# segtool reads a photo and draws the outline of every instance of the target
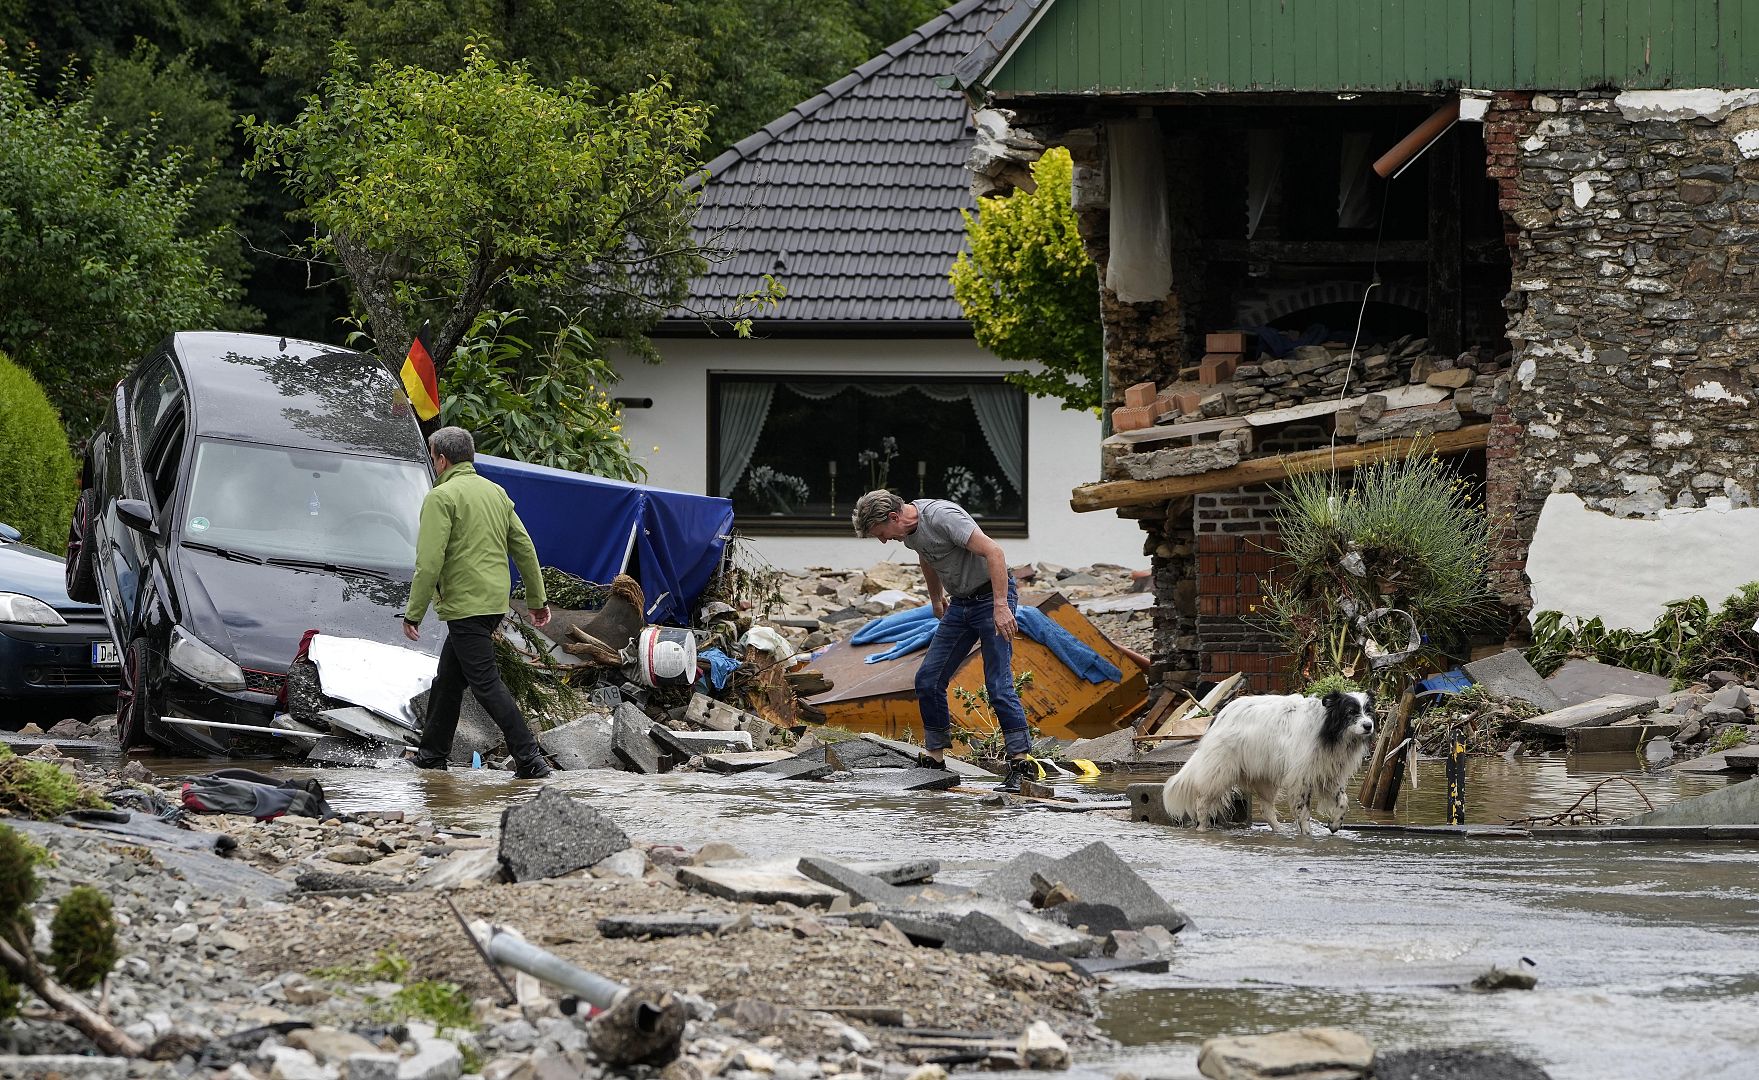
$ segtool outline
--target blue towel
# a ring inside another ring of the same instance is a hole
[[[1059,624],[1031,605],[1017,606],[1014,613],[1022,633],[1046,647],[1067,667],[1092,683],[1121,682],[1121,670]],[[867,657],[864,662],[870,664],[897,658],[927,647],[940,625],[929,605],[876,619],[865,625],[849,638],[850,644],[894,643],[893,648]]]
[[[697,679],[698,687],[702,689],[705,681],[717,691],[726,688],[731,675],[739,666],[738,662],[718,648],[710,647],[698,652],[698,662],[705,661],[709,664],[709,670]]]

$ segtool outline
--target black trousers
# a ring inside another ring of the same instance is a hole
[[[466,684],[505,737],[506,745],[516,765],[523,765],[540,757],[540,751],[513,698],[501,680],[491,636],[504,618],[498,614],[468,617],[447,622],[447,636],[441,650],[417,757],[420,762],[437,764],[449,757]]]

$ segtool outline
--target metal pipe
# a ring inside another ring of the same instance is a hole
[[[163,723],[175,725],[210,728],[246,732],[263,736],[275,736],[291,738],[318,739],[341,737],[333,734],[261,727],[249,725],[160,716],[158,719]]]
[[[596,1008],[607,1011],[629,993],[629,987],[578,967],[549,952],[497,929],[487,941],[488,954],[496,962],[533,976],[569,991]]]
[[[1403,167],[1458,120],[1460,113],[1460,103],[1457,98],[1444,105],[1403,139],[1374,162],[1372,168],[1377,175],[1384,179]]]

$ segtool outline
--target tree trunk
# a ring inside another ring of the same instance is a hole
[[[358,245],[345,234],[335,233],[333,239],[340,261],[365,309],[374,341],[375,350],[386,367],[394,373],[400,371],[404,356],[413,338],[413,332],[396,298],[394,280],[385,257]],[[435,356],[437,369],[441,358]]]

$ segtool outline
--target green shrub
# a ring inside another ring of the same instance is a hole
[[[12,926],[28,913],[28,906],[38,897],[40,885],[35,873],[35,867],[47,857],[44,850],[26,839],[19,831],[0,824],[0,931]]]
[[[0,353],[0,521],[19,529],[27,542],[51,551],[62,550],[77,490],[77,472],[60,418],[42,389],[30,374]]]
[[[102,981],[120,957],[111,902],[108,897],[91,886],[82,885],[74,888],[60,901],[51,924],[52,939],[50,961],[61,983],[71,989],[81,991],[93,988]]]
[[[1337,674],[1328,674],[1310,683],[1301,693],[1311,697],[1320,697],[1333,692],[1344,693],[1359,692],[1363,690],[1363,686],[1353,679]]]

